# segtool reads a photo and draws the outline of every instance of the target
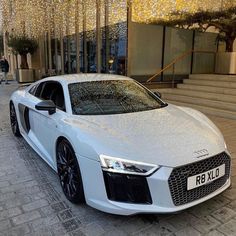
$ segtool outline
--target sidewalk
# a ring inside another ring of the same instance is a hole
[[[85,205],[74,205],[67,201],[63,194],[56,174],[37,155],[22,138],[17,138],[12,135],[9,123],[8,107],[9,97],[12,91],[17,88],[17,84],[12,81],[10,85],[0,84],[0,236],[13,235],[25,236],[44,235],[56,236],[65,235],[69,236],[76,235],[89,235],[93,236],[106,235],[164,235],[189,236],[204,235],[213,236],[236,235],[236,164],[235,160],[236,156],[236,121],[214,117],[210,117],[221,130],[225,137],[228,147],[231,152],[233,159],[232,176],[232,189],[228,190],[222,194],[202,204],[180,213],[172,215],[142,215],[127,217],[116,216],[100,212]]]

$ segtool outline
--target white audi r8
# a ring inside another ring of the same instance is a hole
[[[99,74],[79,74],[50,77],[36,82],[25,88],[19,89],[12,94],[10,102],[10,118],[13,133],[17,136],[22,135],[32,148],[58,173],[60,182],[65,195],[72,203],[85,202],[89,205],[102,211],[115,214],[126,215],[141,213],[167,213],[180,211],[205,201],[219,194],[230,186],[230,173],[231,159],[222,135],[218,129],[208,118],[198,111],[189,108],[175,106],[162,101],[158,93],[153,93],[132,79],[123,76]]]

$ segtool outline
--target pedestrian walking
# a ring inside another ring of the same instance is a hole
[[[7,80],[7,75],[9,71],[9,64],[6,58],[3,56],[0,62],[0,65],[2,73],[3,76],[1,76],[0,83],[0,85],[3,79],[5,80],[5,84],[9,84]]]

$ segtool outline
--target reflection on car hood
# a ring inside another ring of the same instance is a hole
[[[174,167],[197,161],[201,159],[196,152],[202,150],[206,150],[210,154],[204,157],[205,158],[212,156],[224,150],[224,142],[221,135],[212,123],[199,113],[195,113],[201,116],[195,115],[194,110],[180,108],[172,105],[167,107],[149,111],[125,114],[93,116],[80,116],[70,121],[75,126],[79,127],[84,133],[86,138],[86,142],[95,149],[96,153],[108,155],[116,157],[145,162],[155,164]],[[193,111],[192,115],[188,110]]]

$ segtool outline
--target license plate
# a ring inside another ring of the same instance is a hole
[[[187,179],[187,190],[190,190],[201,186],[212,182],[220,178],[225,175],[225,164],[222,165],[215,168],[200,174],[193,176],[192,176]]]

